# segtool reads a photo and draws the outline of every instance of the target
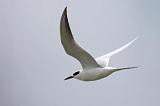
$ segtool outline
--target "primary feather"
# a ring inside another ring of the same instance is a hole
[[[60,23],[60,28],[61,42],[67,54],[77,59],[81,64],[83,68],[83,69],[87,69],[99,67],[101,66],[98,64],[97,63],[93,57],[87,52],[76,43],[73,37],[69,24],[67,16],[67,8],[65,8],[65,10],[63,12]]]

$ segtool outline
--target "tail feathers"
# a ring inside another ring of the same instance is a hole
[[[128,69],[139,68],[137,67],[127,67],[123,68],[118,68],[114,70],[116,71]]]

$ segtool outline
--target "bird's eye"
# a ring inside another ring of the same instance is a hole
[[[77,72],[73,73],[74,76],[80,73],[78,70]]]

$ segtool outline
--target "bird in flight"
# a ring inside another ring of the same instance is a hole
[[[70,76],[64,79],[65,80],[72,79],[72,78],[84,81],[93,81],[101,79],[106,77],[113,73],[121,70],[137,68],[138,67],[131,67],[119,68],[109,67],[108,64],[111,56],[112,56],[118,53],[126,48],[134,42],[137,38],[136,38],[120,48],[114,51],[104,55],[97,58],[93,58],[90,54],[78,45],[74,39],[72,34],[68,20],[67,13],[67,7],[66,7],[63,12],[62,16],[61,17],[60,24],[60,28],[61,42],[63,46],[66,53],[71,56],[77,59],[80,63],[82,67],[83,68],[78,71],[77,71]]]

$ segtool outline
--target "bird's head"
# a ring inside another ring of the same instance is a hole
[[[77,72],[73,73],[73,75],[68,77],[63,80],[66,80],[71,79],[78,75],[80,72],[81,71],[75,71]]]

